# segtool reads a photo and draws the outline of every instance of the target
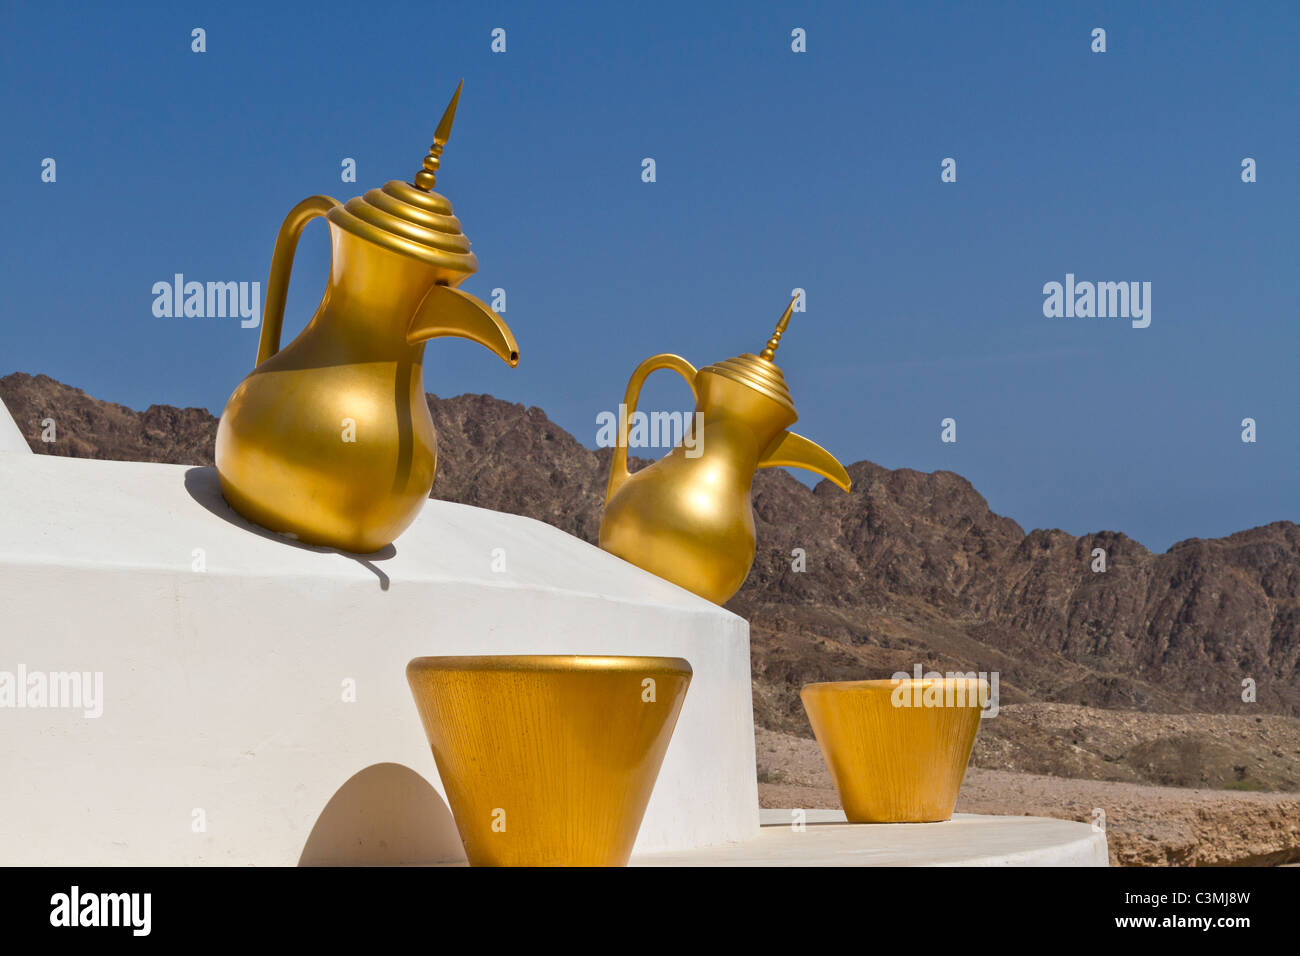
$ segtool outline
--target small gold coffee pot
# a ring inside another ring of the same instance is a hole
[[[432,190],[460,95],[459,85],[436,130],[433,144],[412,184],[396,180],[342,204],[327,196],[312,196],[291,209],[275,241],[256,368],[241,382],[228,401],[217,430],[215,460],[224,497],[243,516],[271,530],[311,543],[359,553],[375,552],[392,542],[415,518],[430,493],[436,469],[436,439],[422,380],[423,345],[431,338],[456,335],[480,343],[515,367],[519,350],[510,329],[485,303],[455,288],[478,267],[449,200]],[[328,220],[332,252],[329,282],[317,311],[302,333],[281,351],[279,345],[287,288],[297,241],[307,223],[318,216]]]
[[[794,307],[792,300],[760,355],[747,354],[697,370],[686,359],[674,354],[659,354],[642,362],[631,376],[620,411],[618,441],[611,464],[605,510],[599,532],[599,547],[720,605],[742,586],[755,556],[755,534],[750,494],[755,469],[790,465],[814,471],[848,491],[852,482],[835,457],[813,442],[787,429],[798,418],[782,372],[773,359]],[[632,475],[628,469],[628,418],[633,415],[645,377],[657,369],[672,369],[687,381],[697,402],[694,420],[702,423],[689,453],[684,441],[664,458]]]

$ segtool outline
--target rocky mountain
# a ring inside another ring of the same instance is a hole
[[[847,496],[826,482],[811,490],[782,469],[759,471],[752,488],[759,550],[747,584],[728,606],[752,622],[755,720],[770,729],[807,735],[797,690],[807,681],[887,676],[920,663],[926,670],[998,672],[1001,703],[1044,702],[1165,713],[1300,713],[1300,526],[1284,521],[1214,540],[1188,539],[1157,555],[1119,532],[1103,531],[1077,538],[1059,530],[1024,531],[1013,520],[994,514],[971,484],[955,473],[889,470],[863,460],[849,467],[855,487]],[[546,418],[544,411],[479,395],[427,399],[439,434],[439,469],[433,496],[536,518],[595,542],[610,452],[592,451]],[[37,453],[211,465],[216,420],[205,410],[155,405],[142,412],[98,400],[47,377],[16,373],[0,379],[0,396]],[[54,419],[56,441],[41,441],[44,419]],[[1106,571],[1093,571],[1096,548],[1105,551]],[[1257,703],[1241,700],[1252,681]]]

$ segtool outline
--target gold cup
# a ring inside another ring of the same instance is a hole
[[[407,676],[469,863],[475,866],[626,866],[693,672],[688,662],[679,658],[603,656],[470,656],[416,658],[407,665]]]
[[[981,719],[981,701],[987,700],[988,684],[981,678],[927,678],[816,683],[803,686],[801,698],[849,823],[933,822],[950,820]]]

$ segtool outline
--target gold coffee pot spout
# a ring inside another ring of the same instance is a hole
[[[479,299],[448,284],[440,283],[431,288],[412,317],[407,329],[406,341],[411,344],[443,336],[454,336],[468,339],[486,347],[513,367],[518,365],[518,347],[510,329],[497,313]],[[461,80],[436,129],[432,145],[413,181],[415,187],[429,193],[435,184],[442,152],[449,138],[463,84]]]
[[[778,467],[799,467],[813,472],[831,481],[846,492],[851,490],[851,479],[840,462],[824,448],[806,437],[785,429],[776,436],[759,457],[757,468]],[[781,339],[788,325],[799,295],[795,294],[765,346],[758,356],[759,362],[767,362],[779,376],[780,371],[773,361]],[[784,388],[783,375],[780,382]]]
[[[259,365],[279,351],[284,306],[298,237],[309,222],[323,215],[334,229],[397,257],[379,255],[350,243],[335,243],[335,277],[345,284],[357,272],[370,287],[386,288],[409,303],[403,344],[414,345],[439,336],[459,336],[484,345],[513,367],[518,364],[518,347],[510,329],[490,307],[477,298],[456,288],[478,269],[478,262],[448,199],[432,191],[453,124],[463,83],[462,79],[440,119],[427,154],[411,184],[397,179],[341,204],[329,196],[313,196],[294,206],[281,229],[274,248],[258,356]],[[415,298],[400,295],[404,290],[415,293]]]
[[[407,326],[406,340],[411,345],[437,337],[452,336],[468,339],[484,346],[508,363],[512,368],[518,365],[519,358],[518,347],[510,329],[497,313],[476,297],[448,285],[435,285],[427,293]]]
[[[518,346],[510,329],[491,308],[457,287],[479,267],[449,200],[433,190],[460,96],[460,85],[440,119],[427,154],[412,182],[394,180],[343,203],[327,196],[313,196],[294,206],[280,229],[273,252],[256,367],[231,395],[218,427],[215,457],[225,499],[245,518],[306,543],[366,554],[386,547],[414,520],[430,493],[437,467],[436,438],[423,384],[424,345],[429,339],[451,335],[480,343],[513,367],[519,362]],[[313,317],[293,341],[280,348],[284,308],[298,238],[307,224],[318,217],[327,220],[331,244],[330,282]]]
[[[809,469],[848,491],[852,482],[842,465],[825,449],[788,428],[798,417],[781,369],[773,361],[797,300],[791,300],[764,349],[757,356],[749,352],[698,370],[681,356],[666,353],[644,360],[631,376],[619,414],[619,432],[610,467],[605,509],[599,532],[599,547],[719,604],[739,590],[752,564],[755,552],[755,534],[750,495],[754,472],[759,468],[787,466]],[[646,376],[659,369],[672,369],[686,380],[696,400],[695,421],[703,424],[694,430],[690,447],[685,440],[665,457],[632,475],[627,468],[629,426]]]
[[[350,201],[330,216],[332,222],[381,246],[434,267],[435,281],[413,312],[405,330],[405,343],[415,345],[436,337],[456,336],[482,344],[513,367],[518,364],[518,347],[510,329],[494,310],[477,298],[456,288],[478,265],[448,199],[433,191],[441,164],[441,157],[451,132],[463,84],[462,79],[438,123],[430,148],[411,184],[395,180]]]

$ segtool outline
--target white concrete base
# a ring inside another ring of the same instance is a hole
[[[803,831],[792,829],[795,810],[761,810],[762,827],[757,837],[735,845],[665,853],[637,853],[630,863],[636,866],[1108,866],[1107,846],[1104,832],[1095,831],[1090,824],[1037,817],[957,814],[948,822],[923,824],[848,824],[840,810],[805,810]]]
[[[223,503],[213,469],[0,454],[0,673],[102,672],[103,716],[86,718],[82,708],[0,708],[0,864],[118,865],[161,864],[430,863],[464,858],[403,673],[408,659],[430,654],[573,653],[682,656],[695,674],[637,841],[638,851],[681,850],[756,837],[758,820],[747,623],[737,616],[538,521],[432,500],[389,553],[365,558],[304,546],[248,525]]]
[[[0,453],[10,452],[31,455],[31,450],[24,437],[2,400],[0,400]]]

